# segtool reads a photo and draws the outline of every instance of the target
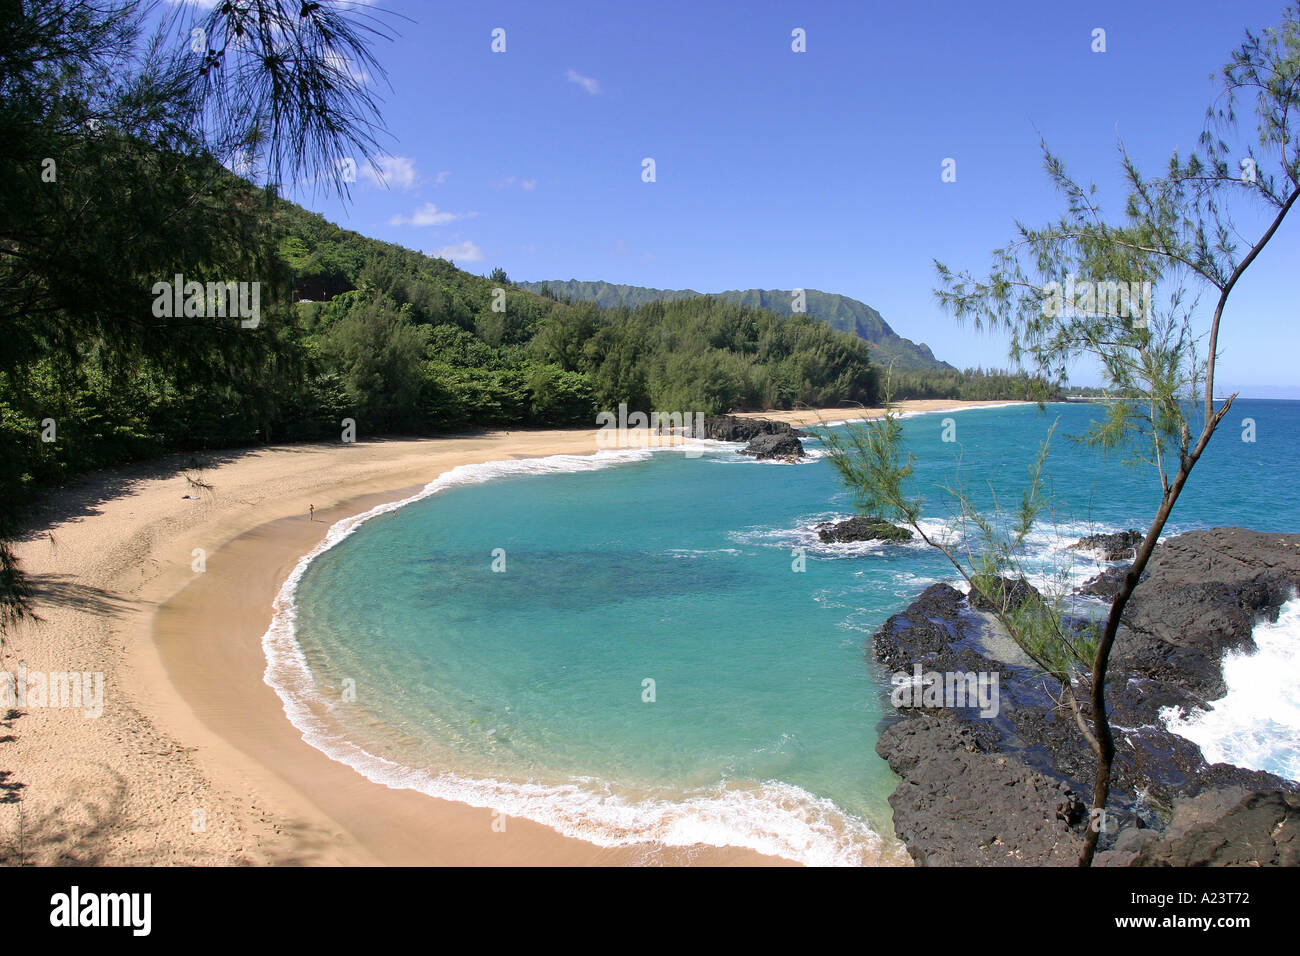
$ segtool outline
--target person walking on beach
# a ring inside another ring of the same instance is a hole
[[[309,504],[309,520],[314,522],[314,504]]]

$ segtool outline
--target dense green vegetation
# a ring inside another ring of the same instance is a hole
[[[1049,385],[1045,379],[1024,373],[978,367],[948,372],[893,372],[882,373],[888,383],[891,398],[895,400],[918,399],[956,399],[966,401],[1013,400],[1036,401],[1054,401],[1063,397],[1059,387]]]
[[[710,299],[648,304],[634,309],[602,309],[587,303],[569,303],[514,287],[499,269],[494,279],[469,275],[445,261],[344,231],[285,203],[283,215],[289,233],[279,247],[304,290],[320,286],[326,277],[348,288],[327,302],[298,302],[297,317],[316,368],[342,385],[352,412],[372,430],[457,428],[469,425],[514,424],[556,425],[593,423],[596,410],[626,402],[632,409],[715,413],[735,409],[873,400],[876,382],[863,341],[802,317],[791,319]],[[337,428],[333,405],[317,416],[325,433]]]
[[[803,293],[803,306],[807,317],[827,324],[836,329],[854,334],[871,344],[874,363],[882,367],[892,365],[899,371],[929,371],[954,374],[957,369],[935,357],[929,348],[898,335],[873,307],[849,297],[807,288]],[[591,302],[606,307],[634,307],[654,301],[671,301],[700,297],[700,293],[690,290],[666,290],[601,282],[552,280],[544,282],[522,283],[523,287],[539,291],[546,288],[561,298]],[[794,294],[792,290],[746,289],[718,293],[712,297],[739,305],[766,309],[780,315],[794,315]]]
[[[118,277],[120,309],[135,313],[152,328],[140,343],[114,340],[90,326],[78,327],[56,351],[35,347],[7,361],[0,380],[0,428],[16,455],[6,456],[5,488],[22,494],[85,469],[176,450],[340,436],[342,418],[353,418],[360,436],[394,432],[430,432],[489,425],[593,425],[596,411],[626,402],[632,409],[713,413],[736,409],[875,401],[876,381],[864,341],[802,317],[791,319],[706,298],[607,311],[585,303],[569,304],[460,271],[452,263],[345,231],[290,203],[258,201],[255,190],[229,176],[214,174],[204,190],[244,204],[249,212],[250,255],[264,258],[261,267],[241,274],[266,278],[261,320],[256,330],[152,317],[150,286],[178,272],[203,279],[214,275],[179,249]],[[291,288],[340,290],[326,301],[289,301]],[[202,348],[200,332],[230,343],[230,355]],[[237,251],[244,237],[217,230],[215,244]],[[56,423],[57,441],[40,442],[41,420]],[[33,323],[27,327],[35,340],[55,326]],[[173,346],[178,354],[155,360],[149,351]]]

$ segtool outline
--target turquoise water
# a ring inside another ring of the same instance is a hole
[[[722,443],[704,443],[708,450],[693,459],[679,450],[604,452],[592,459],[566,456],[457,469],[433,484],[424,498],[331,531],[330,546],[292,577],[268,645],[271,679],[308,740],[374,779],[529,817],[595,842],[742,845],[812,863],[899,863],[886,800],[897,781],[873,748],[889,684],[864,650],[874,629],[934,580],[955,580],[953,569],[925,545],[821,545],[812,526],[851,513],[853,506],[824,459],[791,466],[753,462]],[[1049,427],[1059,420],[1048,470],[1054,515],[1032,539],[1026,558],[1045,580],[1081,582],[1101,565],[1063,547],[1084,533],[1147,524],[1160,495],[1152,469],[1123,469],[1070,441],[1099,410],[1084,404],[970,410],[915,416],[903,423],[919,487],[927,494],[926,525],[938,534],[953,527],[941,488],[958,480],[986,501],[988,481],[1010,502]],[[1300,531],[1300,507],[1293,481],[1300,463],[1300,402],[1239,402],[1189,484],[1168,531],[1227,524],[1279,531]],[[1243,418],[1254,418],[1256,442],[1241,442]],[[948,418],[957,441],[942,441]]]

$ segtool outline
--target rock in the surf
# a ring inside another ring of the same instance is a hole
[[[980,589],[972,588],[968,593],[968,600],[974,609],[986,611],[1017,610],[1033,599],[1041,599],[1040,593],[1023,578],[1015,579],[1000,577],[985,585],[988,595]]]
[[[1134,528],[1123,532],[1105,533],[1085,536],[1074,544],[1069,546],[1069,550],[1076,550],[1096,552],[1101,559],[1107,561],[1130,560],[1134,558],[1136,549],[1144,539],[1144,533]]]
[[[702,429],[696,429],[694,437],[720,441],[749,442],[760,435],[789,434],[796,438],[804,437],[804,433],[781,421],[762,418],[740,417],[732,415],[705,416]]]
[[[760,460],[777,460],[794,461],[804,458],[804,449],[800,440],[792,433],[780,433],[776,434],[762,434],[755,437],[740,453],[753,456]]]
[[[1132,565],[1123,565],[1115,567],[1109,567],[1087,581],[1077,590],[1079,594],[1108,599],[1113,599],[1119,592]]]
[[[826,522],[815,526],[820,540],[826,543],[847,543],[878,540],[893,541],[907,541],[912,539],[913,535],[911,531],[896,526],[877,516],[856,516],[837,522]]]

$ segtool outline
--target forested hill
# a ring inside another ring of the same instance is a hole
[[[467,273],[448,261],[346,231],[301,208],[282,203],[286,235],[278,247],[294,278],[296,320],[309,339],[319,342],[318,355],[336,360],[348,353],[339,343],[351,325],[370,330],[376,316],[407,329],[421,342],[421,415],[392,406],[382,420],[387,427],[434,428],[479,424],[580,424],[594,421],[594,412],[626,402],[632,409],[705,412],[865,402],[877,399],[877,376],[864,341],[803,316],[787,316],[718,300],[652,301],[630,308],[605,308],[520,288],[499,268],[487,277]],[[347,390],[352,401],[363,399],[364,383],[351,378]]]
[[[928,346],[898,335],[874,308],[850,297],[809,289],[805,293],[806,315],[836,329],[852,333],[872,344],[873,363],[883,368],[892,364],[897,372],[958,372],[955,367],[936,358]],[[651,301],[673,301],[706,295],[745,306],[766,309],[781,315],[792,315],[793,290],[734,290],[717,293],[701,293],[690,290],[667,290],[616,284],[601,281],[553,280],[540,282],[519,282],[519,287],[538,291],[547,287],[558,296],[578,301],[589,301],[605,307],[635,307]]]
[[[476,426],[595,426],[597,412],[626,402],[633,410],[711,414],[733,410],[870,403],[878,399],[878,379],[863,340],[802,316],[788,317],[709,298],[647,303],[634,309],[605,309],[586,302],[569,303],[515,287],[500,269],[488,277],[469,274],[448,261],[347,231],[296,205],[275,199],[219,170],[205,166],[182,184],[181,197],[222,192],[223,207],[240,215],[202,217],[204,246],[160,242],[138,261],[119,262],[110,213],[130,192],[99,194],[95,234],[79,244],[98,256],[40,258],[54,266],[75,262],[84,286],[115,282],[108,314],[97,296],[64,296],[47,312],[24,315],[12,328],[0,357],[0,441],[8,450],[0,467],[0,501],[23,502],[36,489],[91,468],[183,450],[339,437],[344,419],[353,420],[358,438],[389,433],[435,433]],[[250,323],[206,307],[201,292],[194,310],[187,290],[183,317],[151,290],[179,273],[188,283],[260,283],[260,314]],[[26,281],[40,295],[51,285],[43,275],[17,272],[0,259],[0,286]],[[57,422],[57,442],[34,441],[48,420]],[[149,229],[170,210],[149,208]]]

